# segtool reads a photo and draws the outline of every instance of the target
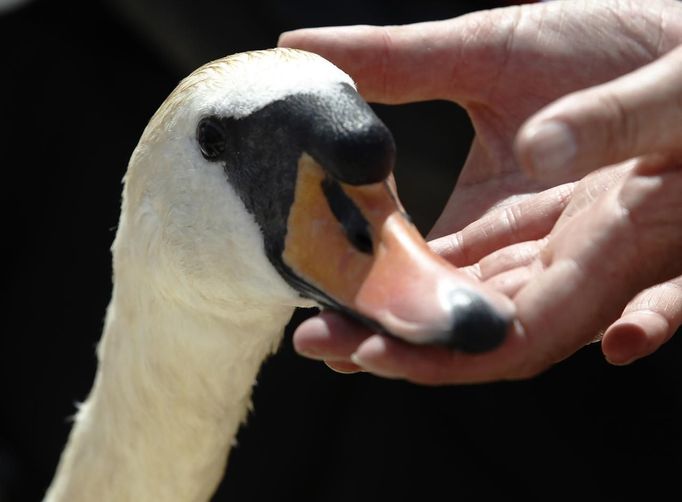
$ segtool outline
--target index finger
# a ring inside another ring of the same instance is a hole
[[[504,62],[506,47],[505,40],[513,30],[513,16],[510,8],[500,12],[475,13],[448,20],[418,23],[400,26],[369,26],[365,25],[301,29],[284,33],[280,37],[278,45],[306,50],[320,54],[351,75],[356,82],[360,93],[369,101],[392,104],[439,99],[462,101],[476,96]],[[495,26],[495,30],[485,29],[486,37],[476,37],[483,27]]]

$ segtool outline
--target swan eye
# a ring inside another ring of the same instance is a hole
[[[207,160],[216,160],[224,153],[226,146],[226,133],[223,126],[219,120],[213,117],[209,117],[201,120],[198,125],[196,135],[202,154]]]

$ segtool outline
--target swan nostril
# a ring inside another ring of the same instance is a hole
[[[351,245],[361,252],[367,254],[373,254],[373,244],[369,224],[360,210],[353,201],[343,190],[338,182],[328,177],[321,182],[322,189],[332,213],[337,220],[341,225],[344,232]]]
[[[446,346],[469,353],[479,353],[494,349],[503,342],[512,321],[495,310],[493,306],[476,293],[465,289],[456,289],[450,293],[449,298],[452,306],[451,315],[452,321],[450,330],[443,341]]]
[[[372,239],[367,230],[363,228],[359,228],[359,229],[348,231],[346,233],[349,240],[354,247],[359,251],[366,254],[373,254],[373,244]]]

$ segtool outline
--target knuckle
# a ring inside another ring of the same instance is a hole
[[[503,217],[507,226],[509,232],[512,237],[517,234],[520,226],[519,222],[522,217],[520,208],[515,205],[513,205],[504,209],[503,213]]]
[[[389,74],[392,67],[392,57],[394,46],[393,36],[391,32],[391,27],[385,26],[380,28],[381,44],[380,73],[379,73],[381,81],[380,88],[383,92],[383,96],[388,97],[393,95],[393,89],[391,84],[393,80]]]

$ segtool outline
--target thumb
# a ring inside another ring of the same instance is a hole
[[[516,151],[522,165],[532,176],[547,182],[557,183],[580,178],[589,172],[601,167],[650,153],[675,153],[682,150],[682,45],[652,63],[613,81],[568,95],[551,104],[532,117],[522,126],[516,139]]]

